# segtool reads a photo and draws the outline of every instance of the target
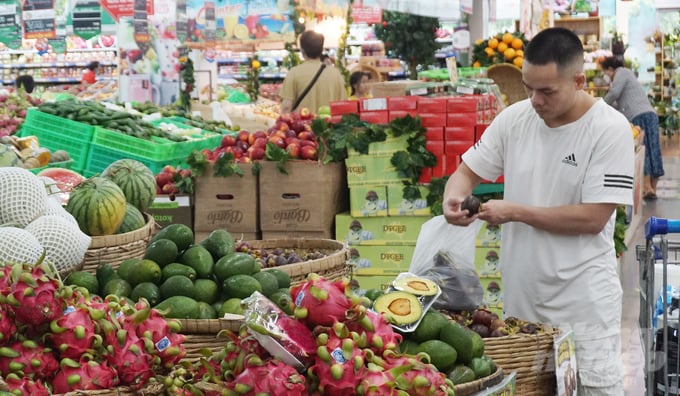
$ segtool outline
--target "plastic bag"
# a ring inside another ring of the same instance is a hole
[[[483,221],[476,221],[467,227],[456,226],[448,224],[443,216],[437,216],[422,225],[416,245],[409,272],[429,279],[437,283],[442,291],[442,295],[433,303],[433,308],[445,310],[473,310],[482,304],[484,292],[473,263],[475,239],[483,224]]]

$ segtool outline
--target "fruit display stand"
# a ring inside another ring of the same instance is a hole
[[[495,372],[488,376],[474,381],[457,385],[454,386],[454,391],[456,396],[468,396],[476,394],[478,392],[500,383],[504,377],[503,370],[500,366]]]
[[[181,333],[185,335],[185,339],[183,345],[186,351],[183,361],[192,361],[197,360],[204,356],[204,351],[208,350],[214,353],[223,348],[225,343],[223,338],[219,336],[221,331],[226,330],[237,333],[244,321],[243,315],[230,314],[226,314],[225,317],[217,319],[178,319],[181,325]]]
[[[144,227],[127,233],[102,236],[94,236],[84,258],[82,270],[95,273],[98,266],[102,263],[109,263],[112,267],[116,268],[125,260],[131,258],[142,258],[153,233],[155,232],[156,224],[152,215],[144,214],[147,221]]]

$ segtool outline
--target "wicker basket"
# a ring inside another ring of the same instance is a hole
[[[532,335],[524,334],[518,334],[502,337],[484,339],[485,349],[485,354],[494,360],[497,366],[502,368],[506,374],[516,370],[516,394],[524,396],[553,396],[556,392],[553,339],[558,333],[557,329],[547,328],[544,333]]]
[[[127,233],[93,237],[90,245],[84,257],[82,270],[95,273],[98,266],[102,263],[110,263],[114,268],[118,268],[121,262],[130,258],[142,258],[156,226],[153,216],[145,214],[147,221],[144,227]]]
[[[161,383],[153,382],[148,384],[143,388],[135,391],[127,387],[119,387],[110,389],[94,390],[82,390],[69,392],[62,394],[54,394],[54,396],[152,396],[163,395],[165,392],[165,388]],[[7,391],[7,386],[0,378],[0,391]]]
[[[488,78],[492,79],[499,88],[502,94],[506,96],[508,105],[528,98],[522,80],[522,73],[521,69],[514,65],[509,63],[502,63],[498,64],[494,64],[487,69],[487,74]]]
[[[455,396],[467,396],[472,395],[482,390],[498,384],[503,380],[503,369],[499,367],[494,373],[486,377],[477,380],[462,384],[454,386]]]
[[[326,254],[326,257],[319,259],[274,267],[287,273],[291,279],[291,284],[295,284],[304,281],[309,273],[316,273],[329,280],[335,280],[350,275],[350,266],[347,264],[349,251],[346,245],[339,241],[327,239],[296,238],[294,239],[277,239],[249,241],[248,243],[254,248],[261,249],[286,248],[301,249],[316,249]]]
[[[213,352],[217,352],[225,346],[226,340],[218,334],[223,330],[228,330],[236,333],[244,322],[243,316],[239,315],[229,315],[225,318],[215,319],[178,319],[182,327],[181,333],[186,336],[183,345],[186,351],[186,355],[182,360],[192,361],[203,357],[202,350],[207,349]]]

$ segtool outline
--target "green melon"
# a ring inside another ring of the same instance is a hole
[[[126,210],[126,203],[125,196],[120,188],[111,180],[101,177],[92,177],[79,184],[71,191],[66,210],[76,219],[81,230],[88,235],[93,236],[111,235],[115,233],[123,222]]]
[[[130,232],[142,228],[146,223],[145,219],[142,213],[133,205],[127,204],[124,218],[122,223],[118,229],[116,233],[119,234]]]
[[[16,153],[9,147],[3,144],[0,144],[0,167],[8,167],[19,166],[19,159]]]
[[[114,162],[103,171],[101,176],[109,179],[113,181],[120,187],[124,194],[127,201],[133,205],[142,212],[146,211],[156,197],[156,183],[155,178],[151,170],[145,165],[138,161],[130,159],[122,159]]]

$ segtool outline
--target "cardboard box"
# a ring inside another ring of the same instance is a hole
[[[447,113],[447,127],[468,127],[473,129],[478,122],[478,112],[467,112],[463,113]]]
[[[243,232],[232,232],[228,230],[231,234],[235,241],[247,241],[258,240],[262,239],[260,232],[245,233]],[[194,233],[194,239],[197,243],[207,238],[211,231],[198,231]]]
[[[445,113],[419,113],[421,120],[421,125],[426,128],[431,127],[445,127],[447,120]]]
[[[484,277],[499,278],[501,275],[500,271],[501,267],[500,247],[475,247],[474,265],[480,278]]]
[[[337,241],[338,240],[344,241],[352,245],[415,245],[422,224],[431,218],[427,216],[409,216],[356,218],[347,213],[343,213],[336,216],[335,231]]]
[[[392,154],[383,154],[381,155],[361,155],[348,157],[345,161],[347,176],[347,183],[350,187],[358,185],[378,185],[401,184],[404,178],[399,176],[399,173],[391,163]]]
[[[437,157],[438,162],[441,162],[441,158],[445,153],[445,143],[442,141],[426,141],[426,149],[431,153]]]
[[[253,164],[239,164],[244,176],[233,175],[228,177],[213,176],[213,164],[208,164],[203,174],[195,179],[194,210],[194,231],[210,231],[220,228],[226,229],[230,232],[254,233],[259,231],[259,221],[258,217],[259,211],[258,176],[252,173]]]
[[[496,278],[480,278],[480,282],[482,287],[484,291],[483,300],[483,304],[484,304],[493,309],[503,309],[503,292],[502,281],[500,277]]]
[[[331,112],[331,116],[341,116],[345,114],[355,114],[359,112],[359,106],[358,101],[354,100],[346,100],[344,101],[338,101],[330,102],[329,106]]]
[[[299,238],[329,239],[335,239],[335,235],[332,228],[327,230],[313,231],[287,231],[283,232],[275,231],[263,231],[260,239],[266,240],[269,239],[276,239]]]
[[[427,197],[429,190],[427,186],[418,186],[418,190],[420,191],[420,198],[404,198],[404,186],[391,185],[387,187],[387,212],[388,216],[432,216],[431,211],[427,204]]]
[[[335,116],[331,116],[330,122],[334,124],[340,123],[342,121],[342,117],[341,115],[337,115]]]
[[[417,80],[399,80],[395,81],[378,82],[373,84],[372,85],[371,91],[374,98],[386,97],[403,96],[407,96],[408,89],[414,87],[421,86],[424,82]]]
[[[444,128],[442,127],[428,127],[424,129],[426,129],[425,136],[427,141],[444,141]]]
[[[401,96],[397,97],[388,97],[388,111],[412,111],[417,110],[418,103],[421,98],[417,96]]]
[[[444,129],[444,140],[448,142],[449,141],[475,141],[475,126],[449,126]]]
[[[460,164],[461,162],[461,156],[459,155],[454,154],[444,155],[444,170],[446,174],[450,175],[454,173]]]
[[[354,272],[358,275],[388,275],[395,276],[400,273],[408,271],[415,247],[415,245],[378,245],[374,246],[352,246],[353,250],[350,253],[350,263],[354,265]]]
[[[447,101],[447,113],[473,112],[477,111],[479,107],[478,103],[478,99],[476,95],[465,95],[463,96],[449,97]]]
[[[350,214],[354,217],[388,216],[388,205],[387,186],[377,186],[367,185],[365,186],[354,186],[349,188]]]
[[[153,216],[155,221],[160,226],[156,230],[171,224],[183,224],[193,229],[193,212],[192,195],[177,195],[173,197],[166,195],[158,195],[146,212]]]
[[[388,120],[391,122],[393,120],[398,118],[402,118],[408,115],[412,117],[412,118],[416,118],[418,115],[417,110],[389,110]]]
[[[419,113],[447,113],[447,105],[448,97],[435,97],[433,98],[421,98],[418,104],[418,109]]]
[[[465,141],[460,140],[456,141],[445,141],[445,155],[461,155],[465,153],[468,149],[474,145],[474,140],[469,140]]]
[[[359,112],[374,111],[379,111],[388,110],[388,103],[386,98],[370,98],[366,99],[359,99]]]
[[[500,248],[501,244],[501,232],[502,226],[498,225],[490,225],[487,223],[485,221],[479,232],[476,239],[475,246],[480,247],[489,247]]]
[[[488,127],[488,125],[479,125],[479,124],[475,126],[475,141],[479,140],[482,136],[485,131]]]
[[[373,289],[385,290],[390,287],[392,283],[396,276],[363,275],[357,274],[352,277],[359,283],[360,288],[367,290],[375,288]]]
[[[420,183],[430,183],[432,178],[433,171],[432,168],[423,168],[419,180]]]
[[[389,121],[389,114],[387,110],[382,110],[378,111],[362,111],[360,114],[360,120],[363,121],[374,124],[387,124]]]
[[[288,161],[285,166],[288,174],[284,174],[278,169],[276,163],[266,161],[262,162],[259,179],[260,207],[260,229],[264,232],[328,231],[333,229],[333,222],[336,214],[348,210],[348,198],[345,166],[341,163],[331,163],[322,165],[315,161]]]
[[[391,156],[394,152],[405,150],[408,148],[408,136],[406,135],[396,137],[388,135],[385,141],[369,143],[368,150],[368,155],[387,155]],[[351,148],[348,148],[348,156],[362,156],[366,155],[358,152]]]

